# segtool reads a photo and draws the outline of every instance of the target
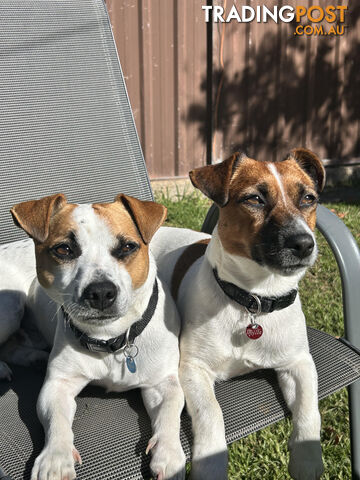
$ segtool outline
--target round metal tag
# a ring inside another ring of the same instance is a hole
[[[246,334],[248,338],[253,339],[257,339],[261,337],[263,333],[263,329],[262,329],[261,325],[260,325],[256,323],[252,323],[246,327]]]

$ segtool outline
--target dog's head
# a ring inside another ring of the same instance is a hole
[[[53,300],[64,306],[67,312],[74,315],[80,321],[105,324],[125,315],[134,300],[134,292],[144,284],[148,276],[149,268],[149,256],[148,245],[153,235],[166,218],[166,208],[156,203],[143,201],[121,194],[116,197],[114,203],[101,203],[89,205],[68,204],[64,194],[57,194],[37,200],[25,202],[15,205],[11,210],[15,224],[23,229],[34,240],[38,280]]]
[[[220,207],[218,233],[224,249],[230,253],[249,258],[273,271],[286,275],[291,275],[313,264],[317,251],[313,232],[316,224],[316,208],[319,194],[323,189],[325,181],[325,170],[319,158],[307,149],[300,148],[293,150],[282,162],[257,161],[237,153],[221,163],[196,169],[190,172],[190,178],[193,184]]]

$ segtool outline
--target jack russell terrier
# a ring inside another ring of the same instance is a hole
[[[121,194],[111,203],[81,205],[69,204],[62,193],[37,200],[17,204],[11,210],[14,220],[34,241],[37,277],[30,287],[28,305],[37,326],[49,344],[53,344],[45,380],[39,396],[37,407],[38,415],[45,431],[45,445],[32,470],[31,480],[71,480],[75,478],[74,462],[81,462],[80,456],[74,446],[72,424],[76,408],[75,397],[90,382],[118,392],[140,387],[144,403],[152,422],[153,434],[146,451],[152,450],[151,468],[157,479],[184,479],[185,458],[179,439],[180,415],[184,401],[178,377],[179,354],[178,339],[180,323],[174,302],[157,275],[154,259],[149,250],[149,241],[166,217],[166,208],[153,202],[146,202]],[[57,315],[57,322],[52,321]]]
[[[289,443],[290,454],[289,471],[295,480],[317,480],[323,471],[320,437],[320,419],[317,394],[317,373],[309,349],[305,320],[298,293],[298,284],[308,267],[315,262],[317,251],[314,233],[318,196],[324,186],[325,171],[318,157],[307,149],[295,149],[282,162],[257,161],[237,153],[221,163],[196,169],[190,172],[192,184],[219,206],[219,219],[211,237],[189,230],[170,228],[161,228],[152,240],[152,250],[158,263],[159,275],[172,286],[183,322],[180,346],[180,381],[184,390],[187,407],[192,419],[194,440],[191,478],[195,480],[220,480],[227,478],[227,451],[222,413],[214,394],[214,382],[227,379],[259,369],[272,368],[276,370],[280,386],[293,417],[293,431]]]

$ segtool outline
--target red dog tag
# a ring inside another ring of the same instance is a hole
[[[260,325],[256,323],[252,323],[246,327],[246,334],[248,338],[253,339],[257,339],[261,337],[263,333],[263,329],[262,329],[261,325]]]

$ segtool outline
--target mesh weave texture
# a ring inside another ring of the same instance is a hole
[[[82,480],[139,479],[151,477],[148,470],[149,457],[145,455],[146,445],[151,435],[150,422],[142,403],[140,392],[134,391],[123,394],[105,394],[103,390],[89,387],[80,394],[77,400],[77,410],[74,422],[75,445],[81,453],[83,465],[77,468],[78,478]],[[0,465],[13,480],[28,480],[33,462],[43,446],[43,436],[42,429],[37,419],[35,408],[36,400],[42,381],[42,376],[23,369],[14,369],[14,380],[10,385],[4,382],[0,383]],[[216,394],[224,413],[227,441],[232,442],[283,418],[288,413],[273,370],[257,372],[216,385]],[[360,377],[360,356],[336,339],[327,334],[309,328],[308,333],[311,351],[316,364],[319,377],[319,397],[322,398],[349,384]],[[183,413],[181,439],[188,458],[190,453],[191,431],[189,418]]]
[[[10,207],[16,203],[59,192],[66,193],[70,202],[112,201],[115,195],[121,192],[149,201],[152,197],[148,178],[106,10],[102,0],[0,0],[0,244],[23,238],[23,232],[14,226],[9,213]]]

